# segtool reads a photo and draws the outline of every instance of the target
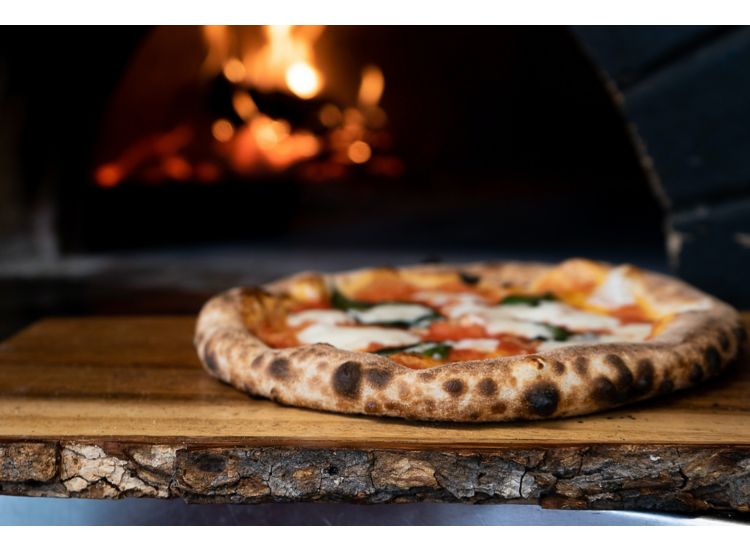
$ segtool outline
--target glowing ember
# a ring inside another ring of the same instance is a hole
[[[357,164],[361,164],[367,162],[371,156],[371,148],[365,141],[354,141],[348,148],[348,156],[351,161]]]
[[[323,26],[268,26],[253,29],[222,26],[207,26],[202,28],[207,51],[199,72],[215,118],[197,117],[166,132],[145,137],[131,145],[115,161],[102,164],[94,173],[95,182],[101,187],[112,188],[135,175],[143,181],[160,181],[166,178],[177,181],[215,182],[228,175],[248,177],[259,174],[279,172],[301,164],[296,174],[307,181],[316,182],[342,178],[354,170],[396,178],[403,170],[402,162],[390,153],[392,137],[385,127],[387,116],[379,105],[385,89],[385,78],[382,70],[373,64],[363,67],[358,87],[349,90],[349,104],[341,100],[341,80],[323,74],[315,56],[315,45],[324,30]]]
[[[228,120],[224,119],[218,119],[212,126],[212,134],[215,139],[220,142],[228,142],[233,137],[234,133],[234,129],[232,125]]]
[[[224,66],[223,71],[224,76],[232,83],[239,83],[243,81],[246,75],[246,69],[243,63],[239,59],[233,58],[227,61]]]
[[[293,65],[287,69],[285,80],[287,85],[292,92],[299,97],[305,99],[309,99],[317,95],[321,87],[320,77],[315,69],[306,63],[301,62]]]
[[[384,76],[381,70],[373,64],[365,68],[362,73],[362,78],[358,96],[358,100],[361,105],[368,106],[374,106],[378,104],[384,90],[385,82]]]

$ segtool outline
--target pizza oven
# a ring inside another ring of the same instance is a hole
[[[572,255],[638,263],[656,269],[678,268],[681,275],[735,302],[749,298],[737,281],[747,254],[742,179],[747,163],[731,155],[746,138],[735,112],[744,106],[718,98],[747,84],[732,68],[743,60],[747,31],[702,28],[364,27],[166,27],[10,29],[0,39],[0,106],[4,118],[0,192],[0,245],[7,262],[3,276],[24,287],[53,282],[74,296],[59,302],[61,309],[81,303],[91,276],[112,285],[213,290],[229,281],[270,278],[294,267],[334,268],[440,259],[525,258],[558,260]],[[707,121],[716,138],[731,144],[723,149],[698,132],[704,125],[688,120],[687,114]],[[717,71],[716,90],[703,90],[701,71]],[[104,308],[134,307],[132,301],[113,297]],[[679,94],[695,83],[706,96]],[[721,163],[727,170],[718,175],[710,167]],[[706,265],[725,265],[720,276]],[[262,268],[246,259],[263,256]]]

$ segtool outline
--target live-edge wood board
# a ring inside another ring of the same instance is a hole
[[[200,366],[192,345],[194,317],[90,317],[43,319],[0,345],[0,494],[118,498],[126,496],[179,497],[198,502],[250,502],[296,500],[339,500],[363,502],[398,502],[420,500],[483,502],[537,502],[549,507],[660,510],[686,512],[705,510],[750,511],[750,363],[745,359],[716,380],[692,390],[595,415],[541,422],[480,425],[418,422],[327,413],[291,408],[248,396],[209,377]]]

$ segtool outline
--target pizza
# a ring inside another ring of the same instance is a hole
[[[734,308],[676,279],[627,265],[618,266],[582,259],[572,259],[556,265],[512,262],[372,268],[333,274],[303,273],[257,288],[234,288],[209,300],[200,312],[195,333],[196,350],[207,372],[247,393],[290,405],[321,410],[426,420],[473,422],[542,419],[591,413],[699,384],[717,375],[739,356],[747,335]]]

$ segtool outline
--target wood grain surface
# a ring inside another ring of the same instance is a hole
[[[714,382],[675,395],[595,415],[540,422],[478,425],[416,422],[311,411],[282,406],[263,399],[254,399],[208,376],[201,367],[192,346],[193,317],[122,317],[114,318],[64,318],[43,320],[0,345],[0,438],[108,438],[120,441],[191,441],[211,444],[238,441],[258,445],[334,446],[339,447],[483,448],[547,444],[709,444],[750,445],[750,365],[745,361]]]
[[[746,359],[716,380],[691,390],[596,415],[531,423],[479,424],[424,423],[296,409],[250,397],[208,376],[201,368],[191,343],[194,317],[120,317],[52,318],[40,321],[0,345],[0,489],[1,493],[99,497],[144,496],[180,496],[196,500],[243,501],[328,498],[375,501],[423,499],[489,501],[535,501],[550,506],[657,509],[688,511],[707,508],[747,510],[750,504],[750,365]],[[354,483],[350,487],[339,480],[326,491],[325,480],[332,476]],[[468,477],[465,486],[455,487],[456,480]],[[499,480],[484,487],[489,475]]]

